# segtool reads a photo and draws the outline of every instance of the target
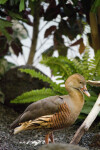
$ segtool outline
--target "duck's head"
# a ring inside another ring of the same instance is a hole
[[[78,75],[77,73],[72,75],[66,80],[65,85],[66,88],[69,92],[71,89],[75,89],[78,90],[83,93],[87,95],[89,98],[90,96],[90,94],[87,90],[86,86],[86,82],[83,76],[79,74]]]

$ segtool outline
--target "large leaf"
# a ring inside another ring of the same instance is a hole
[[[85,48],[85,46],[83,42],[83,38],[80,43],[79,52],[81,54],[84,52]]]
[[[73,5],[71,4],[65,4],[64,7],[64,11],[66,15],[66,16],[71,17],[75,15],[75,9]]]
[[[59,30],[56,30],[54,34],[54,47],[57,51],[58,50],[59,55],[64,56],[68,55],[67,54],[68,47],[66,47],[64,43],[64,39],[60,33]]]
[[[25,8],[25,0],[20,0],[19,11],[23,11]]]
[[[80,19],[79,21],[76,16],[74,16],[70,17],[70,18],[66,20],[62,19],[61,20],[59,24],[59,32],[62,36],[63,35],[67,36],[70,40],[74,40],[77,35],[78,34],[82,34],[83,30],[83,25]]]
[[[14,52],[18,57],[19,53],[22,53],[22,45],[19,40],[20,39],[16,39],[11,42],[11,46]]]
[[[59,30],[56,30],[54,34],[54,43],[55,49],[60,49],[58,48],[64,45],[64,39],[60,33]]]
[[[44,14],[44,19],[48,21],[53,20],[55,18],[56,18],[60,11],[59,4],[57,7],[56,5],[56,1],[55,0],[51,0],[51,2],[50,2],[48,7],[45,13]]]
[[[79,44],[83,41],[83,38],[80,38],[80,39],[71,44],[70,46],[75,46]]]
[[[56,30],[56,26],[54,25],[51,26],[47,29],[46,30],[44,36],[45,38],[49,36],[49,34],[50,36],[52,32]]]

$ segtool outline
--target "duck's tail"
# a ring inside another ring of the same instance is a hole
[[[34,120],[32,120],[22,123],[20,123],[20,126],[15,128],[14,130],[14,134],[16,134],[20,132],[25,130],[36,129],[46,129],[44,128],[49,129],[52,123],[50,120],[51,120],[52,116],[53,115],[45,115],[47,116],[43,116],[38,118]]]
[[[14,134],[16,134],[24,130],[24,126],[22,125],[20,126],[15,128],[14,130]]]

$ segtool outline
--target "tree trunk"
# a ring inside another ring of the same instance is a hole
[[[33,60],[35,55],[37,43],[38,37],[39,28],[39,24],[40,16],[39,18],[40,12],[39,14],[40,6],[40,0],[36,1],[36,3],[34,5],[34,14],[33,18],[34,16],[33,29],[32,38],[32,42],[30,51],[27,63],[28,64],[32,65],[33,64]]]
[[[99,27],[100,29],[100,7],[98,7],[98,21]],[[99,30],[99,31],[100,31],[100,30]]]
[[[92,42],[92,46],[95,52],[99,49],[100,49],[100,36],[98,28],[98,20],[96,14],[92,12],[90,12],[90,20],[91,34]]]

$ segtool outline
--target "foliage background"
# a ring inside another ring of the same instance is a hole
[[[3,74],[10,68],[15,65],[9,63],[5,60],[5,56],[11,56],[13,52],[17,57],[21,54],[24,57],[22,39],[25,39],[30,36],[25,25],[30,25],[33,29],[32,34],[31,45],[29,55],[26,64],[31,64],[31,65],[35,64],[35,54],[39,53],[38,59],[42,54],[42,59],[41,63],[49,67],[53,76],[55,76],[58,81],[61,80],[63,81],[59,84],[55,83],[48,78],[34,71],[30,70],[20,70],[30,74],[33,76],[48,82],[51,86],[51,88],[38,90],[25,93],[17,98],[10,102],[15,103],[29,103],[33,101],[36,101],[42,98],[53,95],[58,94],[66,94],[65,88],[61,86],[64,82],[68,76],[76,72],[81,74],[87,79],[96,80],[100,80],[100,31],[100,0],[92,0],[88,1],[80,0],[64,0],[60,1],[52,0],[14,0],[16,1],[10,0],[1,0],[0,3],[0,78],[2,78]],[[81,111],[86,114],[89,112],[93,104],[96,99],[99,92],[99,88],[89,87],[91,91],[90,92],[92,96],[90,102],[90,99],[86,98],[86,103],[84,109]],[[41,48],[44,44],[44,49],[41,53],[39,48],[37,48],[38,43],[39,39],[39,35],[42,30],[44,30],[43,39],[40,46]],[[68,51],[73,51],[73,53],[77,53],[76,56],[80,56],[73,59],[68,59]],[[52,46],[48,46],[47,50],[45,47],[46,42],[52,38]],[[91,48],[93,48],[95,56],[94,59],[91,59],[89,53],[91,53]],[[59,58],[52,57],[55,51],[57,51]],[[44,22],[43,27],[40,28],[41,18]],[[77,46],[77,50],[74,50],[74,46]],[[50,22],[50,26],[45,26]],[[84,35],[87,40],[84,40]],[[88,30],[90,28],[91,32]]]
[[[64,87],[60,86],[63,85],[64,85],[64,83],[68,77],[69,76],[75,73],[80,73],[84,76],[86,80],[100,80],[100,57],[97,57],[100,55],[100,51],[98,51],[98,52],[93,60],[89,58],[89,51],[86,51],[82,60],[80,58],[79,60],[75,59],[71,60],[66,57],[62,56],[57,57],[59,58],[52,57],[46,58],[43,61],[42,59],[42,63],[50,67],[52,71],[52,74],[57,78],[55,79],[63,81],[59,84],[58,84],[54,82],[48,77],[45,76],[39,72],[40,73],[35,72],[34,70],[26,69],[20,69],[21,72],[24,72],[29,74],[33,77],[39,78],[39,79],[49,83],[51,88],[45,89],[47,88],[44,88],[40,90],[36,90],[28,92],[25,93],[15,99],[10,102],[13,103],[27,103],[34,102],[47,97],[55,95],[64,95],[68,94]],[[90,90],[91,97],[89,98],[85,96],[85,101],[86,101],[83,109],[81,112],[80,118],[82,118],[83,115],[81,114],[88,114],[92,108],[98,96],[99,92],[100,92],[99,87],[95,87],[95,90],[88,85],[88,89]],[[85,61],[89,59],[91,60],[87,61]]]
[[[14,0],[16,1],[9,0],[5,0],[0,2],[0,25],[1,23],[0,30],[0,39],[2,43],[3,43],[2,48],[3,51],[2,56],[7,55],[11,55],[13,49],[13,53],[18,56],[21,53],[23,57],[24,56],[23,49],[25,45],[22,44],[21,39],[26,38],[29,36],[26,28],[26,24],[33,28],[32,39],[32,43],[30,49],[30,51],[27,62],[28,64],[32,64],[41,57],[41,53],[44,55],[48,56],[52,56],[53,52],[58,50],[58,54],[63,56],[68,55],[69,50],[73,53],[79,52],[73,48],[78,45],[78,49],[80,54],[84,52],[86,44],[84,40],[84,36],[88,38],[89,44],[89,45],[93,47],[94,51],[96,51],[100,48],[99,45],[99,10],[99,5],[100,5],[98,0],[91,0],[87,3],[86,1],[80,0],[82,1],[74,0],[70,1],[70,0],[59,1],[51,0],[52,1],[46,0],[42,1],[32,0],[28,1],[24,0]],[[38,43],[42,40],[41,39],[40,33],[43,31],[44,36],[41,43],[39,47],[37,47]],[[48,48],[44,48],[46,44],[51,38],[52,40],[51,44],[48,43]],[[37,59],[35,59],[36,53],[38,53]],[[43,23],[44,22],[43,26],[41,26],[41,19]],[[40,50],[41,47],[44,47],[43,51]],[[91,30],[91,32],[89,32],[89,27]]]

